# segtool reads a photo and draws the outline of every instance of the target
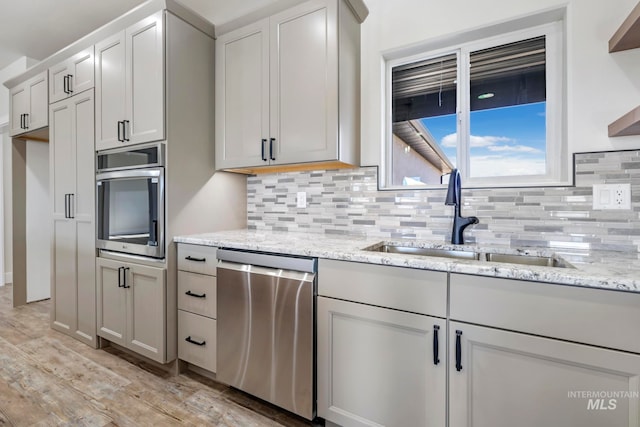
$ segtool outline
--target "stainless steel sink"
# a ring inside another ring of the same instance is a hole
[[[378,245],[367,248],[364,250],[387,253],[393,253],[434,257],[438,257],[471,260],[479,260],[479,253],[474,251],[458,250],[452,250],[432,248],[426,248],[394,245],[381,244],[383,245]]]
[[[492,253],[485,253],[486,261],[492,262],[505,263],[524,265],[541,266],[561,268],[575,268],[570,264],[563,260],[553,257],[529,255],[516,255]]]
[[[471,250],[432,248],[417,247],[382,243],[365,248],[366,251],[434,257],[464,260],[474,260],[484,262],[506,263],[531,266],[539,266],[561,268],[576,268],[567,262],[556,257],[518,254],[505,254],[489,252],[482,252]]]

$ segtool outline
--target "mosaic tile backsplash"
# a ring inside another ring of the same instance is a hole
[[[568,249],[590,249],[640,252],[640,150],[627,151],[576,154],[575,159],[575,187],[488,189],[463,190],[462,216],[476,216],[481,220],[478,225],[468,227],[465,232],[466,243],[513,245]],[[453,207],[444,205],[446,190],[414,190],[380,191],[377,187],[377,167],[364,167],[355,169],[303,172],[293,172],[253,176],[247,178],[248,229],[260,230],[303,231],[314,233],[353,235],[386,238],[398,237],[450,241]],[[627,183],[631,183],[632,209],[623,211],[592,210],[592,185],[600,183]],[[296,191],[307,191],[307,208],[296,208]]]

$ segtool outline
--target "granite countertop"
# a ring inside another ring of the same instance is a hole
[[[640,292],[640,253],[576,250],[572,249],[558,250],[539,248],[513,248],[506,246],[492,246],[488,247],[472,245],[458,246],[435,241],[406,239],[384,239],[379,237],[327,236],[322,234],[283,232],[257,231],[244,229],[175,237],[174,242],[313,257],[459,273],[505,278],[636,292]],[[554,257],[569,263],[576,268],[561,268],[523,265],[471,260],[462,260],[428,256],[374,252],[363,249],[382,243],[441,249],[471,250],[482,253],[491,252],[496,253]]]

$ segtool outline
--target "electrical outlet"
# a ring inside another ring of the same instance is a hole
[[[593,184],[593,210],[631,210],[631,187],[629,182],[624,184]]]
[[[307,207],[306,192],[297,192],[297,208],[305,208]]]

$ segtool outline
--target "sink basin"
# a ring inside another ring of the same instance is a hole
[[[570,264],[557,258],[544,256],[524,255],[516,255],[492,253],[486,253],[486,261],[492,262],[507,263],[523,265],[541,266],[563,268],[575,268]]]
[[[474,260],[484,262],[506,263],[531,266],[539,266],[561,268],[575,268],[570,264],[563,260],[555,257],[517,254],[505,254],[489,252],[480,252],[472,250],[429,248],[389,244],[384,243],[371,246],[364,249],[366,251],[434,257],[464,260]]]
[[[439,257],[470,260],[479,260],[479,253],[473,251],[440,249],[434,248],[427,248],[391,245],[384,244],[382,245],[377,245],[364,250],[379,252],[404,254],[413,255],[417,255],[435,257]]]

